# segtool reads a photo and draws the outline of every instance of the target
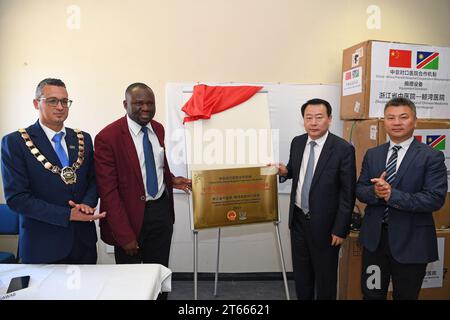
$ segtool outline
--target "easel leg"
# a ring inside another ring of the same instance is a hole
[[[193,230],[194,236],[194,300],[197,300],[198,297],[197,292],[197,285],[198,281],[197,277],[198,271],[198,231]]]
[[[218,279],[219,269],[220,251],[221,230],[221,228],[218,228],[218,234],[217,249],[216,268],[215,277],[214,292],[214,296],[217,296],[217,291]]]
[[[288,285],[286,273],[285,263],[284,262],[284,258],[281,240],[279,229],[279,224],[278,222],[274,222],[274,224],[276,231],[278,243],[279,250],[282,268],[282,271],[285,289],[286,297],[287,300],[290,300],[289,290]]]

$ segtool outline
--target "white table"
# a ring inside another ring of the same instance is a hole
[[[130,299],[143,300],[156,299],[159,292],[171,292],[171,270],[159,264],[97,265],[40,265],[18,264],[0,264],[0,301],[13,299],[20,300],[25,299],[72,300],[117,300],[125,300]],[[30,275],[29,287],[12,293],[6,294],[11,278]]]

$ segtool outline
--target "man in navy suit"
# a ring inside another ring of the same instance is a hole
[[[363,248],[363,265],[361,282],[364,299],[386,299],[389,282],[392,277],[393,299],[417,299],[425,274],[427,263],[438,260],[437,239],[432,213],[443,206],[447,190],[447,172],[443,153],[414,139],[413,134],[416,123],[416,109],[413,102],[405,98],[394,98],[385,105],[384,114],[384,124],[390,141],[366,152],[356,190],[358,199],[367,204],[359,238]]]
[[[331,106],[327,101],[320,99],[313,99],[306,102],[301,108],[306,134],[295,137],[291,143],[290,156],[287,166],[279,164],[278,172],[281,183],[288,179],[293,179],[290,201],[289,218],[289,225],[291,232],[291,240],[293,267],[296,288],[297,298],[302,300],[321,299],[336,299],[338,258],[340,246],[349,232],[351,219],[355,201],[356,168],[355,163],[355,151],[352,145],[328,131],[332,119],[331,115],[332,111]]]
[[[61,80],[48,78],[43,80],[38,84],[33,102],[35,109],[39,111],[39,121],[25,129],[20,129],[5,136],[2,140],[1,158],[4,193],[8,207],[20,214],[19,254],[23,263],[95,264],[97,259],[96,242],[97,238],[94,220],[103,218],[106,213],[94,213],[98,200],[94,172],[92,140],[89,134],[65,127],[64,122],[67,118],[72,101],[68,99],[68,95],[65,85]]]

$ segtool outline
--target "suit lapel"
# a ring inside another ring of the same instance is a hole
[[[300,173],[300,168],[303,157],[304,152],[308,136],[306,134],[302,136],[298,143],[296,149],[294,152],[295,155],[293,159],[294,163],[293,162],[292,168],[295,169],[294,173],[294,177],[297,177],[297,181]]]
[[[379,176],[373,178],[378,178],[386,169],[387,159],[390,143],[388,142],[389,143],[385,143],[380,150],[380,152],[379,157],[382,158],[378,161],[376,161],[377,168],[376,172],[379,172]]]
[[[60,161],[52,145],[45,133],[41,127],[38,121],[36,123],[28,128],[27,131],[31,139],[40,152],[50,163],[61,166]]]
[[[135,174],[140,184],[142,189],[144,189],[142,172],[141,171],[138,157],[136,149],[128,127],[127,120],[126,116],[122,118],[121,127],[122,133],[121,137],[124,150],[127,155],[129,159],[130,166],[132,167]]]
[[[71,129],[70,128],[66,128],[66,134],[65,139],[67,147],[69,160],[69,166],[70,166],[77,160],[78,154],[78,149],[79,147],[78,142],[78,138],[76,137],[76,133]]]
[[[159,128],[154,125],[154,121],[152,119],[150,123],[151,125],[153,130],[158,139],[158,141],[161,147],[164,148],[164,142],[163,137],[161,133],[158,129]]]
[[[323,147],[314,172],[313,179],[311,183],[311,189],[312,189],[319,179],[325,167],[328,162],[328,160],[332,153],[332,151],[334,147],[333,134],[329,133],[327,138]]]
[[[396,187],[401,179],[403,175],[404,175],[412,161],[417,155],[419,152],[418,148],[418,144],[419,142],[414,139],[410,145],[399,167],[394,180],[392,184],[393,187]]]

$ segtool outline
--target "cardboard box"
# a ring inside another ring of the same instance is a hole
[[[339,259],[338,280],[338,285],[337,300],[362,300],[361,284],[362,256],[362,247],[358,241],[359,232],[352,231],[342,245]]]
[[[450,87],[448,83],[450,76],[450,48],[422,45],[369,40],[358,44],[344,50],[343,55],[342,74],[342,86],[340,112],[341,120],[379,118],[383,117],[384,106],[389,99],[399,96],[404,96],[416,103],[418,119],[450,119]]]
[[[339,262],[338,300],[358,300],[362,299],[361,284],[360,280],[362,265],[362,247],[357,240],[359,232],[351,232],[349,236],[345,241],[341,250],[341,256]],[[441,230],[437,230],[437,237],[443,239],[444,246],[443,251],[442,287],[428,288],[421,289],[419,296],[419,300],[450,300],[450,275],[448,271],[450,267],[450,229],[445,229]],[[388,299],[392,299],[392,292],[388,292]],[[431,275],[427,275],[429,278]]]
[[[375,147],[382,144],[386,141],[384,132],[380,132],[385,129],[384,128],[382,120],[373,119],[373,120],[344,121],[343,138],[352,144],[355,148],[357,174],[358,178],[361,171],[362,163],[367,150]]]
[[[359,177],[364,156],[368,149],[381,145],[387,141],[387,135],[384,126],[383,120],[374,120],[364,120],[344,121],[344,127],[343,138],[355,145],[356,158],[357,176]],[[446,139],[450,139],[450,121],[440,120],[418,120],[414,135],[424,143],[428,143],[427,137],[431,136],[435,137],[445,135],[443,146],[443,151],[446,157],[447,173],[449,177],[450,171],[450,142]],[[450,193],[447,193],[446,201],[443,207],[438,211],[433,214],[435,222],[436,228],[446,228],[450,227]],[[356,205],[364,213],[365,205],[357,200]],[[450,189],[450,180],[449,187]]]

